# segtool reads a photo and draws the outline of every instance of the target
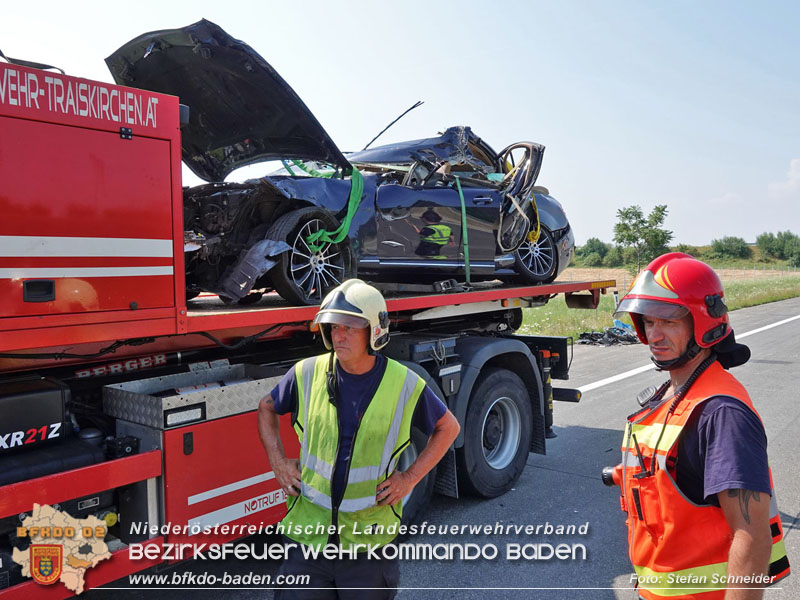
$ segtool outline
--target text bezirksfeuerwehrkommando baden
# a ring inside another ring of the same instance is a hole
[[[323,557],[329,559],[354,558],[356,554],[364,554],[371,559],[432,560],[492,560],[501,557],[507,560],[586,560],[587,554],[586,547],[580,543],[554,545],[546,542],[507,543],[501,546],[489,542],[437,543],[418,542],[380,545],[369,543],[358,543],[345,547],[334,544],[325,544],[314,547],[293,543],[198,543],[149,544],[145,542],[129,545],[129,557],[133,560],[184,560],[190,558],[197,560],[246,559],[283,560],[290,549],[299,547],[308,558]],[[386,526],[363,526],[357,523],[351,526],[353,535],[364,535],[366,540],[375,533],[394,535],[528,536],[541,535],[553,536],[586,535],[589,529],[589,522],[579,525],[555,525],[548,522],[537,524],[505,524],[498,522],[491,524],[447,525],[424,522],[417,525],[394,524]],[[205,535],[218,536],[242,536],[259,534],[306,535],[342,535],[345,525],[279,523],[264,525],[218,525],[211,526],[132,523],[130,532],[139,534],[183,536]]]

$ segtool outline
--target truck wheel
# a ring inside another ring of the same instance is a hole
[[[529,394],[522,380],[510,370],[495,368],[486,368],[472,392],[466,414],[464,429],[464,446],[458,450],[459,464],[459,484],[472,493],[489,498],[498,496],[508,491],[518,480],[526,463],[531,441],[532,410]]]
[[[404,499],[403,504],[402,523],[408,525],[418,522],[430,500],[433,493],[436,473],[435,466]],[[396,468],[401,471],[405,471],[410,467],[427,444],[428,439],[418,428],[412,428],[411,433],[412,444],[400,455]]]
[[[318,244],[319,248],[313,251],[306,239],[309,235],[321,230],[334,231],[339,225],[335,218],[326,211],[312,207],[295,210],[282,216],[271,227],[267,237],[271,239],[285,240],[292,249],[280,255],[278,262],[269,273],[274,289],[286,300],[295,305],[319,305],[328,292],[345,280],[356,276],[355,261],[348,238],[337,244],[322,242]]]
[[[523,281],[527,283],[549,283],[555,279],[557,272],[558,260],[556,248],[552,234],[542,225],[539,237],[535,243],[525,240],[514,254],[515,260],[515,269]]]

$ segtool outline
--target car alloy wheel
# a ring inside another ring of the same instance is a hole
[[[307,242],[308,236],[326,228],[320,219],[314,219],[305,223],[300,229],[292,244],[291,256],[289,269],[291,278],[295,285],[302,290],[307,298],[320,302],[322,301],[324,291],[341,284],[344,278],[345,269],[342,251],[336,246],[327,242],[321,242],[312,245]]]
[[[541,226],[539,238],[535,242],[531,242],[526,239],[520,246],[515,253],[516,270],[523,279],[532,283],[550,282],[554,279],[557,271],[557,258],[556,247],[551,233],[545,228]]]
[[[276,291],[285,299],[296,305],[313,305],[320,304],[325,295],[332,289],[344,281],[356,276],[355,262],[348,238],[338,243],[321,242],[310,243],[307,238],[320,230],[333,231],[338,227],[338,223],[334,217],[322,209],[310,207],[293,211],[282,216],[273,225],[268,234],[269,239],[285,240],[291,249],[283,253],[275,267],[268,273]]]

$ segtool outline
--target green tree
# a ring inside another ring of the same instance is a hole
[[[697,248],[688,244],[681,243],[676,246],[675,249],[677,252],[681,252],[697,258],[699,253]]]
[[[593,253],[597,253],[601,259],[606,255],[610,247],[610,246],[599,239],[594,237],[587,240],[585,245],[581,247],[581,256],[587,257]]]
[[[776,236],[777,258],[782,259],[790,259],[790,257],[793,253],[798,243],[798,236],[789,231],[778,232]]]
[[[635,257],[635,265],[637,273],[641,268],[643,264],[668,251],[667,246],[672,239],[674,233],[662,227],[668,212],[667,205],[657,205],[646,218],[640,206],[635,205],[617,210],[617,222],[614,227],[614,241],[623,247],[633,249]]]
[[[785,241],[784,250],[785,257],[791,266],[796,267],[800,267],[800,237],[794,235]]]
[[[603,266],[611,268],[612,267],[618,267],[624,264],[624,259],[622,249],[618,246],[612,246],[603,258]]]
[[[596,252],[592,252],[583,258],[583,262],[584,266],[589,267],[597,267],[602,266],[603,262],[603,258],[600,254]]]
[[[767,233],[765,232],[758,236],[756,240],[756,244],[763,257],[779,258],[779,254],[783,251],[779,246],[776,236],[772,233]]]
[[[712,240],[712,249],[719,257],[736,258],[750,258],[752,255],[752,250],[743,238],[732,236],[726,236],[720,239],[716,239]]]

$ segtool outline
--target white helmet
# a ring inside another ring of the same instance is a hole
[[[378,290],[366,283],[358,279],[350,279],[330,291],[323,301],[318,312],[311,325],[311,331],[320,332],[326,348],[330,350],[332,346],[327,329],[321,325],[334,323],[354,328],[370,327],[370,345],[373,351],[377,351],[389,342],[389,320],[386,302]]]

